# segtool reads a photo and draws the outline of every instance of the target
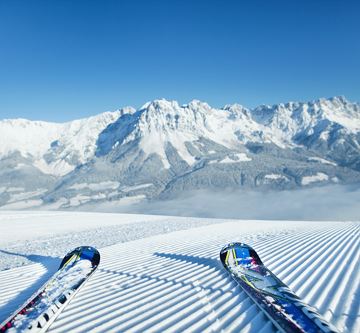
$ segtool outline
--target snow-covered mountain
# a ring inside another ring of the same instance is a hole
[[[99,135],[109,124],[117,120],[123,113],[131,110],[124,109],[113,112],[106,112],[99,115],[84,119],[77,120],[65,123],[53,123],[38,121],[31,121],[24,119],[5,120],[0,122],[0,135],[2,144],[0,147],[0,155],[2,158],[10,156],[15,153],[19,153],[23,158],[27,158],[37,168],[44,173],[59,176],[65,175],[71,171],[77,166],[85,163],[93,157],[96,147],[96,142]]]
[[[220,109],[213,108],[206,103],[195,100],[185,105],[180,105],[175,101],[155,100],[136,110],[130,107],[85,119],[59,124],[18,119],[0,121],[0,203],[13,207],[45,204],[51,207],[63,207],[76,206],[90,202],[109,201],[119,203],[142,199],[168,198],[186,190],[237,188],[261,188],[286,189],[332,183],[352,183],[360,181],[360,104],[347,101],[343,96],[303,103],[297,102],[248,109],[238,104],[228,105]]]

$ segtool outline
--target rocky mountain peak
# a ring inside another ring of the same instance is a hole
[[[350,182],[360,180],[360,104],[349,102],[342,96],[309,102],[289,102],[271,106],[263,105],[250,110],[239,104],[226,105],[222,108],[215,108],[197,99],[181,106],[177,101],[160,99],[149,102],[137,110],[129,107],[87,118],[59,124],[18,119],[0,121],[0,204],[21,196],[11,194],[14,187],[21,189],[21,184],[25,184],[28,195],[46,190],[53,194],[43,197],[46,202],[70,198],[81,189],[82,197],[86,199],[91,190],[108,186],[112,192],[101,194],[102,198],[109,196],[122,197],[128,194],[127,190],[114,190],[114,184],[126,184],[133,188],[146,188],[141,195],[152,197],[187,189],[194,189],[214,187],[269,187],[277,189],[289,189],[310,184]],[[34,179],[38,187],[41,182],[42,189],[34,188]],[[88,201],[98,198],[95,192]],[[101,185],[86,185],[95,182]]]

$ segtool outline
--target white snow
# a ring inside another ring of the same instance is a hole
[[[63,159],[54,161],[55,162],[48,163],[42,158],[39,159],[34,161],[33,164],[34,166],[44,173],[57,176],[61,176],[65,175],[70,172],[74,169],[74,166],[68,163],[64,160]]]
[[[328,141],[330,135],[329,131],[324,131],[320,134],[319,138],[325,141]]]
[[[284,176],[280,174],[268,174],[264,176],[265,179],[272,180],[277,180],[281,179],[288,180],[287,177]]]
[[[15,170],[19,170],[27,167],[27,165],[23,163],[18,163],[14,168]]]
[[[308,185],[315,182],[319,182],[328,180],[328,175],[321,172],[319,172],[314,175],[302,177],[301,184],[304,185]]]
[[[91,200],[92,199],[88,196],[83,195],[79,194],[75,196],[71,198],[70,197],[69,206],[75,207],[73,206],[78,206]]]
[[[154,185],[151,183],[143,183],[145,184],[141,184],[132,186],[125,186],[120,188],[120,190],[124,192],[128,192],[137,190],[150,187]]]
[[[50,143],[56,140],[60,135],[62,129],[62,125],[58,124],[39,121],[32,121],[24,119],[13,119],[11,120],[6,120],[0,121],[0,134],[1,136],[0,155],[5,156],[11,152],[18,151],[24,156],[31,155],[39,159],[50,147]]]
[[[105,227],[117,225],[123,225],[127,223],[134,223],[147,221],[166,220],[166,217],[162,217],[145,215],[120,214],[104,213],[100,214],[94,213],[60,212],[50,211],[0,211],[0,247],[9,242],[24,242],[31,239],[42,237],[50,237],[57,234],[74,234],[79,233],[88,229],[94,229],[98,227]]]
[[[59,209],[64,205],[68,204],[69,200],[63,196],[56,201],[52,203],[49,204],[49,203],[43,205],[43,209],[46,210],[55,210]]]
[[[330,99],[320,99],[318,104],[321,108],[326,116],[329,120],[337,123],[343,126],[349,130],[356,133],[360,130],[360,116],[357,108],[353,105],[345,100],[345,98],[341,97],[335,97]],[[345,104],[348,107],[345,110]]]
[[[146,156],[153,154],[157,154],[163,162],[165,168],[171,168],[166,153],[166,149],[168,142],[174,147],[179,155],[185,162],[191,166],[197,161],[188,150],[186,146],[187,141],[201,146],[200,139],[205,138],[215,142],[226,147],[236,149],[239,144],[239,139],[235,132],[240,131],[244,138],[241,142],[246,142],[252,139],[258,141],[257,134],[252,133],[260,131],[267,133],[266,129],[252,120],[250,116],[240,112],[236,117],[229,118],[229,110],[211,108],[208,104],[195,100],[185,105],[180,106],[176,101],[169,101],[162,99],[147,103],[141,108],[142,112],[136,127],[133,132],[128,134],[124,142],[128,143],[138,138],[140,139],[140,148],[144,151]],[[264,137],[270,138],[270,135],[264,134]]]
[[[235,154],[233,158],[233,156],[230,157],[228,156],[220,161],[219,163],[233,163],[244,162],[251,161],[252,159],[248,157],[245,153],[237,153],[239,154]]]
[[[209,164],[220,163],[230,163],[247,162],[253,160],[244,153],[238,153],[230,156],[228,156],[220,160],[212,160],[208,162]]]
[[[93,183],[80,183],[74,184],[68,188],[77,190],[84,189],[88,188],[93,191],[101,191],[111,189],[116,189],[118,188],[120,184],[119,182],[111,181],[103,181],[105,182]]]
[[[312,161],[321,163],[325,164],[334,165],[332,166],[337,166],[337,164],[333,162],[327,160],[319,157],[311,157],[307,159],[309,160],[307,161]]]
[[[52,325],[49,332],[183,332],[223,332],[276,333],[275,328],[221,266],[218,256],[223,245],[232,241],[242,241],[254,247],[267,267],[282,280],[307,303],[314,307],[343,333],[358,332],[360,327],[360,311],[356,297],[360,290],[360,272],[357,268],[360,263],[360,223],[338,222],[248,221],[183,218],[153,216],[106,214],[38,212],[2,212],[0,216],[0,265],[10,261],[12,267],[26,260],[34,261],[31,265],[0,271],[0,321],[13,311],[23,302],[55,272],[61,259],[57,258],[81,243],[96,246],[101,252],[101,261],[98,270]],[[170,232],[178,228],[187,230]]]
[[[266,174],[264,177],[264,183],[267,184],[271,184],[275,182],[283,181],[288,182],[289,180],[286,176],[279,174]]]
[[[31,200],[26,200],[15,202],[14,202],[1,206],[1,210],[16,210],[27,209],[40,206],[44,203],[43,202],[41,199],[29,199]]]
[[[89,196],[89,195],[78,194],[68,200],[66,198],[66,201],[64,207],[70,206],[71,207],[75,207],[88,202],[92,200],[100,200],[105,199],[107,198],[107,194],[100,192],[96,194],[94,194]],[[48,206],[47,209],[50,209]]]
[[[11,153],[19,152],[22,156],[33,159],[33,165],[45,173],[56,175],[63,175],[74,169],[76,165],[69,162],[71,159],[78,160],[78,163],[83,163],[93,157],[96,147],[96,142],[100,132],[104,130],[108,125],[118,119],[122,111],[121,110],[113,112],[107,112],[91,117],[64,123],[54,123],[22,119],[0,120],[0,156],[6,156]],[[49,163],[44,160],[44,155],[49,153],[53,154],[53,160]],[[57,151],[57,147],[62,148]]]
[[[21,192],[25,191],[25,188],[21,187],[10,187],[6,188],[6,191],[9,192]]]
[[[33,191],[17,193],[15,194],[11,194],[11,198],[8,201],[8,203],[16,202],[17,201],[26,200],[32,198],[32,197],[40,195],[46,192],[48,190],[46,189],[38,189],[34,191]]]

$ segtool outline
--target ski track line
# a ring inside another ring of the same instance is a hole
[[[284,261],[281,265],[277,266],[275,270],[279,272],[279,276],[285,277],[290,282],[294,283],[296,279],[300,277],[302,272],[308,267],[309,262],[315,260],[320,257],[318,252],[326,243],[330,243],[339,236],[339,233],[333,230],[330,231],[325,233],[319,233],[318,237],[314,238],[308,238],[308,241],[312,244],[311,249],[307,245],[309,244],[296,244],[291,247],[291,252],[288,253],[289,259]],[[297,263],[300,258],[302,262],[299,266]],[[294,264],[296,266],[294,269]]]
[[[264,246],[260,243],[258,252],[262,257],[267,266],[271,267],[274,262],[277,265],[274,267],[274,271],[278,270],[280,274],[285,273],[282,268],[288,266],[289,261],[295,261],[296,258],[293,256],[302,256],[304,252],[311,251],[314,247],[314,243],[315,245],[321,242],[326,242],[328,237],[339,232],[336,228],[330,228],[324,231],[320,230],[320,231],[312,229],[311,230],[292,235],[287,235],[287,237],[282,236],[279,242],[277,238],[273,240],[277,243],[275,245],[275,249],[271,251],[267,251],[272,248],[271,243]],[[309,242],[313,246],[309,249]],[[289,260],[284,260],[283,258],[287,258]],[[280,259],[282,263],[278,264]],[[258,246],[255,243],[254,246]]]
[[[336,301],[342,298],[346,300],[349,298],[349,294],[347,294],[347,290],[351,290],[354,289],[354,283],[360,279],[356,278],[351,279],[352,272],[359,272],[359,268],[355,261],[351,261],[352,257],[359,258],[359,249],[356,245],[351,248],[345,258],[341,260],[342,269],[338,270],[337,274],[334,274],[332,278],[333,281],[329,282],[327,290],[325,290],[323,294],[319,296],[319,298],[323,304],[322,308],[320,310],[324,313],[326,318],[328,314],[331,319],[331,313],[333,313],[334,318],[333,320],[340,327],[339,320],[341,317],[341,309],[339,309],[336,303],[340,302]],[[347,270],[345,270],[345,266],[350,262]],[[324,307],[325,304],[329,304],[328,309]],[[356,243],[359,244],[359,237],[357,237]],[[346,307],[349,302],[343,305]],[[344,327],[342,323],[341,327]]]
[[[349,326],[351,322],[354,322],[360,311],[360,289],[358,286],[358,281],[360,281],[360,261],[354,262],[355,269],[351,273],[351,277],[349,277],[349,281],[352,282],[349,288],[345,288],[347,285],[343,287],[347,290],[341,297],[341,299],[348,300],[343,308],[340,306],[341,302],[338,302],[335,308],[335,313],[343,313],[348,314],[338,318],[338,323],[339,327],[344,327]],[[356,320],[354,327],[354,332],[360,332],[360,320]],[[358,245],[357,258],[360,258],[360,248]],[[351,309],[354,311],[350,314]]]
[[[303,246],[304,244],[307,245],[311,242],[313,246],[319,242],[319,240],[324,240],[324,236],[326,233],[327,237],[338,232],[337,228],[330,228],[324,232],[314,232],[314,229],[304,232],[298,233],[300,234],[289,235],[288,234],[286,238],[279,234],[279,240],[275,237],[276,247],[272,253],[268,253],[267,249],[269,249],[269,242],[265,243],[260,243],[258,253],[264,251],[264,254],[262,256],[264,261],[266,260],[268,265],[270,265],[274,262],[276,262],[285,255],[291,259],[295,259],[291,255],[295,254],[297,255],[301,254],[297,250]],[[285,261],[283,261],[282,264],[276,266],[277,269],[282,270],[282,267],[287,265]],[[256,246],[258,244],[253,244]],[[294,248],[296,249],[294,252]]]
[[[304,283],[308,279],[304,279],[304,274],[309,278],[313,277],[315,273],[320,271],[317,264],[323,262],[324,258],[328,257],[328,254],[338,243],[337,239],[345,233],[345,231],[340,232],[332,235],[323,235],[323,238],[315,243],[311,242],[311,248],[307,246],[296,248],[296,245],[290,254],[289,259],[284,262],[286,264],[286,268],[282,271],[277,272],[278,269],[275,270],[279,277],[283,279],[289,284],[290,284],[300,292],[307,287],[311,287],[311,284]],[[309,270],[309,264],[312,263],[312,268]],[[302,255],[298,256],[294,253],[302,253]],[[329,247],[324,246],[330,243]],[[320,251],[325,247],[325,251]],[[300,281],[300,287],[298,281]]]
[[[38,283],[42,276],[46,276],[46,268],[40,264],[35,264],[26,266],[12,269],[13,270],[0,271],[0,315],[1,313],[0,321],[4,320],[7,317],[31,296],[31,294],[41,287],[42,283]],[[32,288],[30,294],[24,293],[28,288]]]
[[[325,248],[325,243],[320,255],[317,259],[313,261],[312,268],[302,273],[298,278],[298,280],[303,276],[306,282],[301,284],[298,282],[299,288],[297,288],[299,293],[306,295],[306,298],[311,299],[319,290],[311,285],[315,282],[317,284],[323,280],[325,276],[335,268],[338,270],[338,266],[334,265],[340,258],[341,252],[351,235],[350,231],[346,233],[340,233],[335,239],[331,240],[331,245]]]
[[[246,225],[237,220],[219,224],[213,224],[113,245],[100,249],[102,258],[99,268],[52,325],[49,331],[54,333],[73,332],[224,332],[273,333],[278,331],[246,294],[223,269],[218,259],[220,248],[231,241],[242,241],[255,248],[266,265],[308,303],[313,306],[344,333],[356,333],[360,327],[360,245],[360,223],[350,222],[277,222],[251,221]],[[35,288],[48,272],[44,265],[33,264],[0,272],[0,320],[5,319],[9,312],[14,310],[33,293]]]

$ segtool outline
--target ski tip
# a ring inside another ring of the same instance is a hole
[[[258,265],[262,265],[261,259],[256,252],[252,247],[244,243],[240,242],[233,242],[226,245],[221,249],[220,254],[220,259],[224,267],[227,268],[229,259],[231,256],[235,262],[238,263],[251,259],[252,263],[256,263]]]
[[[233,242],[229,243],[224,246],[223,247],[220,252],[220,256],[221,254],[225,254],[229,251],[232,251],[238,249],[238,250],[243,249],[241,250],[255,251],[252,247],[244,243],[240,242]]]
[[[61,263],[59,269],[61,269],[69,260],[71,257],[76,256],[78,260],[89,260],[91,263],[92,267],[98,266],[100,262],[100,255],[99,251],[95,248],[90,246],[80,246],[66,254]]]

